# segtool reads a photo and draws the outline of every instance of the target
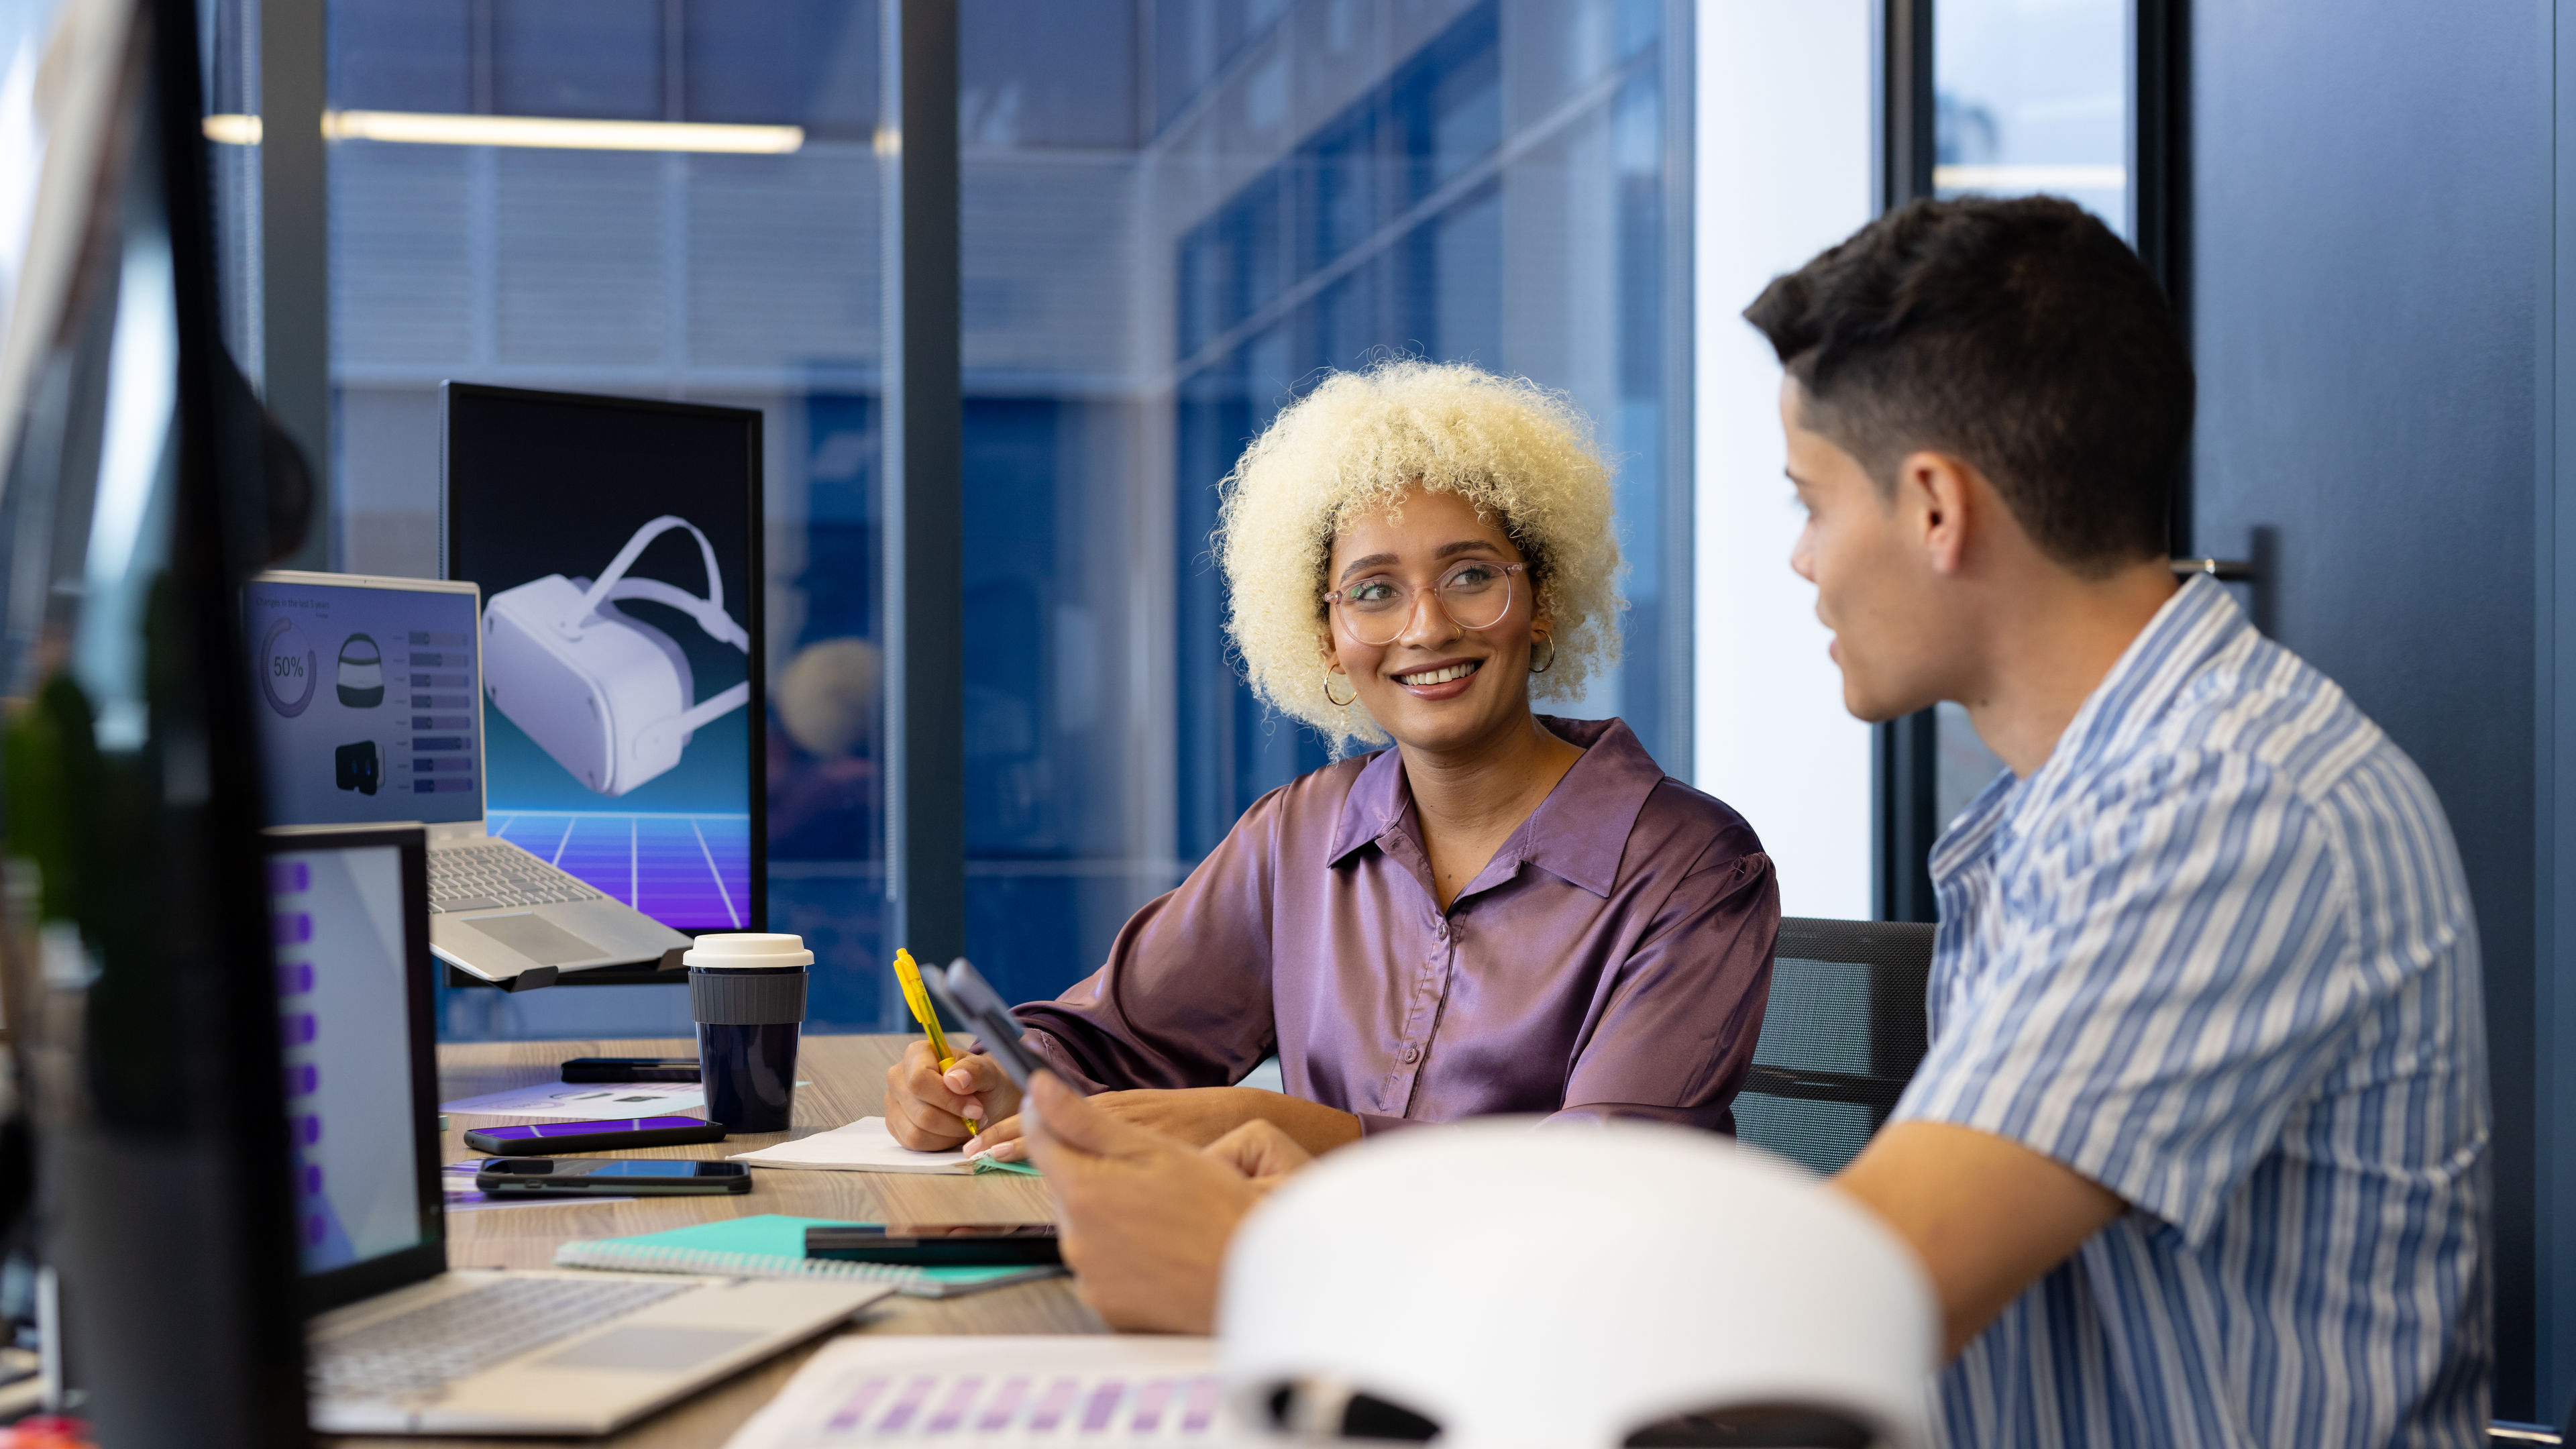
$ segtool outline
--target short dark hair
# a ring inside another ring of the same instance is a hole
[[[1805,395],[1803,423],[1854,455],[1887,490],[1905,453],[1927,447],[1956,454],[1986,474],[2037,546],[2068,567],[2091,574],[2166,551],[2170,497],[2193,412],[2194,377],[2172,308],[2143,262],[2097,218],[2062,198],[1917,200],[1878,219],[1796,271],[1776,278],[1743,314],[1766,337]]]

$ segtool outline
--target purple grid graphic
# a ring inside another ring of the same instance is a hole
[[[546,859],[597,889],[678,930],[742,929],[749,896],[749,828],[747,815],[530,813],[494,817],[490,832]]]

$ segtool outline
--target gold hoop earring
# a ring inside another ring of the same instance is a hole
[[[1328,668],[1324,673],[1323,687],[1327,700],[1337,707],[1347,708],[1356,702],[1357,696],[1356,685],[1353,686],[1353,693],[1349,699],[1336,698],[1331,691],[1330,680],[1339,672]]]
[[[1533,647],[1532,653],[1535,657],[1538,645],[1544,645],[1546,649],[1545,663],[1533,662],[1528,671],[1533,674],[1545,674],[1552,666],[1556,650],[1552,636],[1542,636]]]

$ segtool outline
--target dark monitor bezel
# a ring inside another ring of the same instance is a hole
[[[448,380],[440,383],[438,407],[439,473],[439,576],[455,579],[461,527],[450,478],[451,438],[459,403],[492,401],[732,422],[743,426],[748,515],[744,525],[749,554],[742,603],[744,625],[753,646],[747,653],[749,744],[746,790],[749,845],[748,902],[742,931],[768,931],[766,807],[768,716],[765,671],[765,459],[761,410],[655,399],[524,389]],[[683,985],[685,972],[617,973],[618,984],[664,980]],[[484,793],[487,820],[492,814],[491,783],[487,772]],[[595,974],[587,970],[560,978],[567,983]]]
[[[434,967],[429,941],[425,827],[367,826],[274,827],[262,833],[266,854],[393,847],[399,851],[404,907],[406,998],[408,1004],[418,1209],[422,1233],[420,1243],[324,1272],[299,1274],[301,1308],[308,1317],[439,1275],[448,1267],[437,1117]]]

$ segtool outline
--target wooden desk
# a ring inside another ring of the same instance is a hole
[[[650,1232],[713,1219],[767,1213],[872,1221],[1045,1221],[1051,1216],[1044,1187],[1019,1175],[965,1176],[759,1170],[749,1195],[518,1206],[449,1215],[449,1261],[453,1267],[544,1268],[562,1241]],[[881,1110],[884,1074],[907,1040],[898,1036],[808,1036],[801,1045],[792,1129],[786,1133],[737,1135],[722,1143],[635,1150],[624,1155],[713,1159],[840,1126]],[[1099,1333],[1104,1327],[1060,1277],[947,1300],[888,1297],[850,1331],[910,1334]],[[440,1101],[454,1100],[556,1079],[558,1062],[576,1056],[687,1056],[696,1046],[685,1039],[464,1044],[440,1047]],[[754,1367],[599,1443],[623,1449],[712,1449],[778,1391],[813,1350],[809,1345]],[[527,1440],[372,1438],[334,1439],[338,1445],[414,1449],[424,1446],[520,1446]],[[442,1163],[480,1157],[460,1140],[467,1121],[457,1118],[442,1139]],[[535,1119],[476,1117],[474,1126]]]

